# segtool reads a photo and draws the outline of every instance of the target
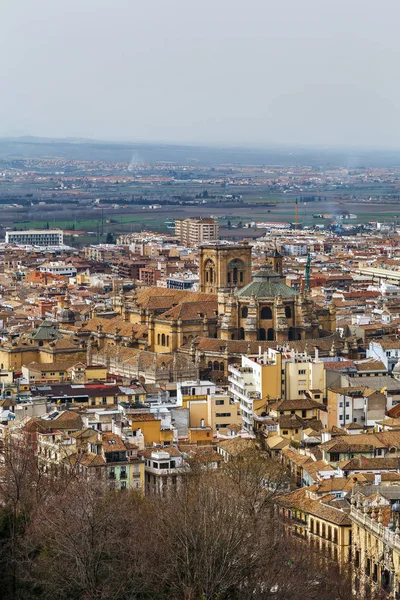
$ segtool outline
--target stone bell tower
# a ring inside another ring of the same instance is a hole
[[[223,243],[212,243],[199,246],[199,260],[200,292],[215,293],[221,290],[229,290],[243,287],[251,281],[251,248],[248,243],[237,244]]]

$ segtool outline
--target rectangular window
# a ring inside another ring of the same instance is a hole
[[[224,400],[216,400],[216,405],[224,405]]]
[[[102,400],[102,404],[106,404],[107,402],[107,397],[103,397]]]
[[[298,372],[299,375],[304,375],[306,374],[306,370],[304,369],[300,369]]]

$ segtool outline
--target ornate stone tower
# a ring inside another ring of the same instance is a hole
[[[226,290],[240,288],[248,284],[251,280],[251,248],[247,243],[237,244],[210,244],[199,246],[200,253],[199,256],[200,292],[216,293],[220,290]]]
[[[273,254],[270,258],[270,263],[272,267],[273,271],[277,273],[282,276],[283,274],[283,257],[278,251],[276,247]]]

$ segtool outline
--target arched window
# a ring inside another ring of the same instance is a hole
[[[159,346],[160,344],[160,334],[158,334],[157,337],[157,342]]]
[[[234,340],[235,339],[235,335],[233,332],[231,335],[231,340]]]
[[[219,370],[223,372],[224,370],[224,362],[220,362],[219,369]]]
[[[166,338],[165,340],[165,336],[164,332],[161,336],[161,345],[164,346],[165,346]]]
[[[242,340],[244,339],[244,328],[240,328],[239,331],[239,339]]]
[[[267,332],[267,340],[269,341],[273,341],[275,336],[274,335],[274,330],[273,328],[269,328]]]
[[[247,318],[248,314],[248,307],[246,306],[242,308],[241,313],[241,317],[243,318]]]
[[[243,276],[244,264],[242,260],[238,259],[234,259],[228,263],[227,268],[227,282],[235,285],[239,282],[243,282]]]
[[[218,371],[219,369],[219,363],[218,361],[214,361],[213,367],[215,371]]]
[[[260,319],[263,320],[271,320],[272,318],[272,311],[270,307],[263,307],[260,311]]]
[[[167,335],[166,338],[166,345],[169,346],[169,335]]]
[[[266,339],[266,330],[264,328],[260,328],[262,329],[259,329],[259,333],[258,337],[260,341],[265,341]]]
[[[214,262],[210,259],[209,259],[205,262],[204,267],[204,278],[207,283],[213,283],[215,280],[215,266]]]
[[[292,317],[292,311],[290,306],[286,306],[285,309],[285,314],[286,318],[291,319]]]
[[[289,341],[293,341],[295,338],[295,332],[293,327],[289,327],[288,332],[288,339]]]
[[[213,365],[212,361],[209,361],[208,364],[208,368],[212,370],[213,366]]]
[[[185,345],[187,341],[187,337],[185,336],[183,336],[183,342]]]

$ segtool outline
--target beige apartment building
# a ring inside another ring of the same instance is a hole
[[[179,219],[175,221],[175,236],[179,238],[182,244],[193,245],[206,242],[219,240],[219,224],[216,220],[208,218],[190,218],[188,219]]]

